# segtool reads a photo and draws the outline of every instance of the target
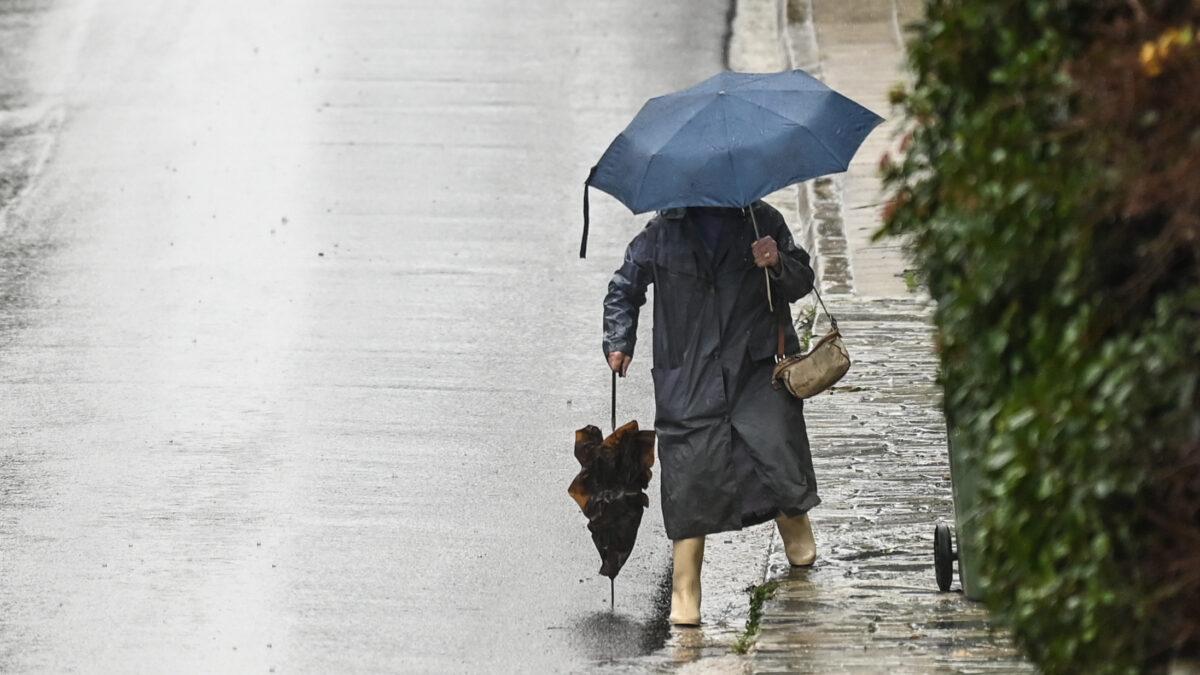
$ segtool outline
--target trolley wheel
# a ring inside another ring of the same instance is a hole
[[[949,526],[940,522],[935,528],[934,543],[934,563],[937,583],[940,590],[945,593],[950,590],[953,574],[953,562],[958,558],[953,549],[952,536]]]

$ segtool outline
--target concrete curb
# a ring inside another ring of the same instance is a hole
[[[775,72],[797,67],[788,27],[788,0],[736,0],[729,40],[727,68],[739,72]],[[812,180],[786,188],[766,197],[766,201],[779,210],[789,224],[798,243],[813,256],[811,260],[819,284],[823,277],[824,263],[818,249],[817,234],[812,212]],[[783,548],[777,529],[771,526],[762,563],[758,566],[758,577],[755,583],[762,584],[772,575],[769,560]],[[797,304],[802,338],[812,333],[814,326],[805,317],[815,314],[816,300],[811,296]],[[817,63],[814,36],[807,44],[810,66]],[[811,67],[805,69],[819,76]],[[812,35],[811,20],[807,29]]]
[[[706,657],[680,666],[679,672],[740,672],[745,664],[744,658],[729,654],[728,650],[741,634],[749,617],[749,599],[746,589],[762,583],[771,574],[768,567],[771,556],[781,545],[773,522],[710,537],[702,573],[704,630],[692,633],[685,631],[676,634],[668,648],[672,653],[690,655],[683,661]],[[789,68],[788,54],[785,48],[786,0],[735,0],[727,50],[729,69],[744,72],[773,72]],[[797,186],[792,186],[767,197],[767,201],[781,211],[801,245],[812,252],[814,233],[805,192]]]
[[[12,212],[34,188],[43,169],[53,153],[59,131],[65,120],[65,108],[61,105],[43,105],[14,111],[0,111],[0,216],[0,233],[5,232]],[[12,187],[11,193],[5,194],[7,187]]]
[[[792,49],[792,40],[789,35],[788,0],[735,0],[735,11],[730,33],[727,68],[742,72],[775,72],[796,67]],[[818,250],[817,233],[812,215],[811,181],[802,184],[790,186],[766,197],[766,201],[779,210],[789,224],[798,243],[813,256],[812,263],[818,280],[822,279],[824,265]],[[807,316],[816,299],[808,298],[802,302],[800,316]],[[812,326],[802,323],[798,328],[811,332]]]
[[[26,101],[23,107],[0,111],[0,234],[6,231],[8,222],[27,196],[36,189],[40,175],[54,152],[61,128],[65,123],[68,111],[66,99],[70,92],[88,26],[97,4],[96,0],[84,0],[68,8],[53,8],[36,3],[20,8],[15,7],[5,10],[27,12],[31,18],[27,22],[0,32],[0,38],[11,40],[18,36],[23,45],[22,49],[42,56],[44,61],[36,63],[37,72],[24,72],[34,68],[35,64],[2,64],[12,72],[9,76],[28,85],[36,82],[37,91],[29,91],[33,86],[19,87],[17,92],[0,92],[7,94],[18,93],[17,101]],[[55,58],[45,59],[46,54],[52,54]]]

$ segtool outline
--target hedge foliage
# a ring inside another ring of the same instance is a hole
[[[1047,672],[1147,672],[1178,656],[1200,652],[1200,165],[1200,2],[1185,0],[929,0],[909,46],[913,85],[894,94],[908,124],[902,155],[881,164],[890,198],[882,234],[906,236],[923,280],[938,303],[936,318],[947,418],[963,451],[977,453],[986,471],[977,539],[989,606],[1013,631],[1022,648]]]

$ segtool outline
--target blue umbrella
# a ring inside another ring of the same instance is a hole
[[[649,100],[605,152],[585,181],[583,237],[579,256],[585,258],[589,216],[587,186],[595,187],[612,195],[636,213],[686,206],[719,206],[742,207],[788,185],[827,174],[844,171],[864,139],[883,119],[800,69],[768,74],[724,72],[687,89]]]

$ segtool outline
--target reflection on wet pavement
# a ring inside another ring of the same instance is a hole
[[[598,611],[584,616],[566,627],[572,642],[582,653],[586,654],[593,667],[603,669],[630,667],[643,663],[642,657],[661,651],[670,636],[670,628],[665,620],[670,594],[669,576],[664,575],[657,586],[653,600],[653,613],[648,617],[634,618],[626,614],[609,611]]]

